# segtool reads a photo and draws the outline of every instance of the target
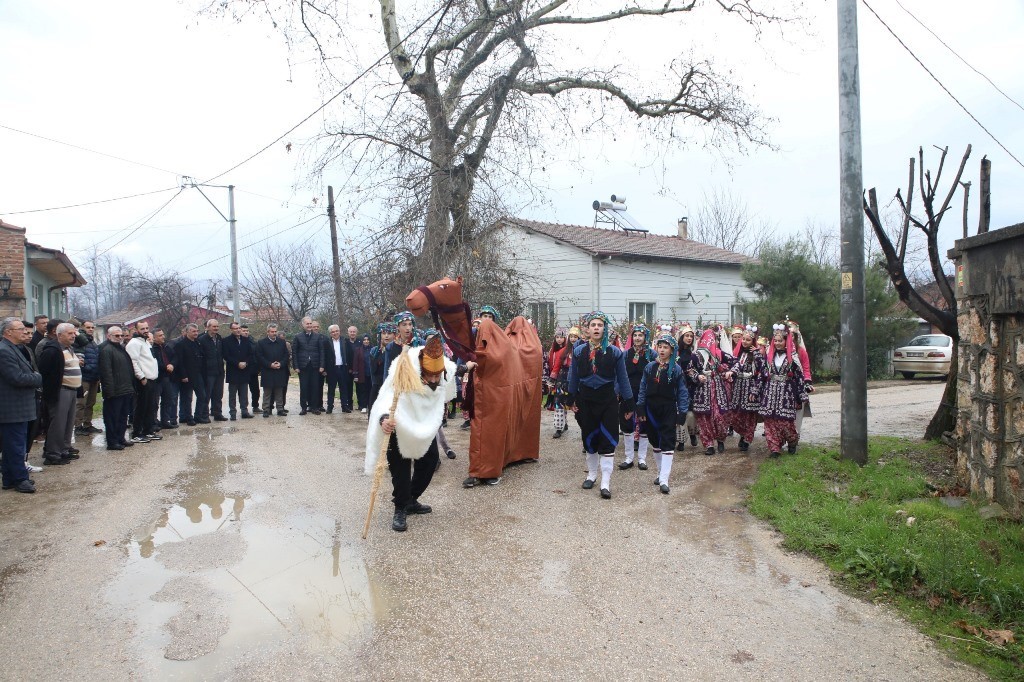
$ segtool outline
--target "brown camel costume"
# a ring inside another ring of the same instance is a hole
[[[472,335],[472,320],[469,307],[462,301],[461,278],[455,280],[445,279],[412,292],[406,299],[408,310],[418,315],[432,312],[453,353],[464,361],[474,361],[479,365],[468,377],[472,392],[469,476],[481,479],[499,478],[505,466],[511,463],[538,458],[542,393],[543,353],[540,340],[534,327],[522,317],[515,317],[504,330],[488,318],[482,320],[475,339]]]

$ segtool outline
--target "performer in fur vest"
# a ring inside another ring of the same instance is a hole
[[[388,438],[387,459],[393,485],[395,510],[392,527],[396,531],[406,531],[408,514],[428,514],[432,509],[418,500],[429,485],[439,461],[436,437],[444,415],[446,403],[455,396],[454,363],[444,357],[442,339],[437,330],[428,330],[422,347],[407,347],[394,361],[371,410],[366,441],[365,472],[372,474],[384,440]],[[389,414],[395,393],[395,379],[401,363],[408,361],[421,382],[414,390],[400,393],[396,414]]]
[[[588,472],[582,488],[593,489],[599,468],[601,472],[601,498],[611,499],[610,479],[614,464],[614,454],[618,441],[618,397],[625,405],[624,419],[631,420],[634,407],[634,397],[626,373],[623,352],[610,344],[608,335],[610,320],[604,313],[595,311],[585,316],[587,340],[575,347],[569,374],[569,400],[581,427]]]
[[[773,328],[773,336],[768,351],[767,359],[758,358],[758,370],[759,412],[764,421],[765,433],[772,459],[779,457],[782,445],[786,442],[790,454],[795,453],[800,438],[794,423],[796,412],[802,409],[803,402],[807,400],[803,371],[794,349],[793,339],[786,324],[775,324]]]
[[[670,333],[658,338],[656,343],[657,359],[648,364],[643,373],[636,408],[639,419],[648,423],[648,435],[659,462],[659,474],[655,480],[662,493],[669,494],[669,481],[676,442],[676,424],[684,424],[689,406],[689,395],[686,385],[686,377],[677,363],[676,355],[677,343]]]
[[[704,331],[700,338],[697,351],[693,354],[688,374],[695,387],[692,403],[701,442],[706,449],[705,454],[709,456],[714,455],[716,443],[718,452],[724,452],[724,441],[727,435],[725,416],[729,407],[723,375],[728,369],[721,350],[721,344],[728,343],[729,337],[719,325]]]
[[[625,357],[626,372],[634,396],[638,396],[645,369],[649,363],[656,359],[650,345],[651,330],[643,324],[637,324],[632,327],[629,344]],[[643,412],[638,412],[630,419],[621,418],[620,428],[624,438],[624,447],[625,461],[619,464],[619,469],[625,470],[631,468],[634,462],[634,442],[637,446],[636,455],[639,470],[648,469],[646,459],[649,442],[647,430],[648,422],[637,417]],[[628,406],[624,400],[620,404],[620,414],[624,415]]]
[[[754,390],[756,361],[760,354],[757,345],[757,327],[748,325],[742,334],[740,343],[733,351],[734,361],[724,376],[727,381],[731,381],[733,386],[728,417],[728,423],[739,436],[739,451],[747,452],[755,434],[760,403]]]

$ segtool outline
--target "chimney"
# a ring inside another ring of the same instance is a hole
[[[688,232],[688,218],[684,216],[677,221],[678,236],[682,239],[687,240],[689,239]]]

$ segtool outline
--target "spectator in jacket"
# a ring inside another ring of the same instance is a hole
[[[82,368],[82,395],[78,398],[75,417],[76,431],[79,435],[89,435],[103,431],[93,425],[94,408],[99,390],[99,370],[98,366],[99,348],[94,340],[95,326],[94,322],[85,320],[75,341],[75,352],[84,356],[84,364]]]
[[[44,446],[44,463],[49,464],[64,464],[67,460],[78,459],[78,450],[72,446],[76,403],[81,384],[81,367],[84,361],[79,359],[72,350],[77,333],[73,324],[65,322],[55,326],[55,340],[37,345],[37,360],[39,371],[43,379],[43,399],[49,418]]]
[[[325,375],[325,357],[326,345],[322,336],[314,331],[314,324],[310,316],[302,319],[303,332],[294,337],[292,347],[294,366],[299,373],[300,391],[300,414],[305,415],[309,410],[318,416],[323,410],[323,394],[319,378]]]
[[[371,343],[369,335],[364,334],[354,349],[352,365],[353,379],[360,412],[366,413],[368,408],[370,387],[370,357]]]
[[[159,365],[152,352],[149,322],[137,322],[133,335],[126,345],[126,350],[132,362],[134,398],[132,416],[132,430],[131,439],[133,443],[146,443],[162,439],[155,431],[152,419],[157,398],[156,389],[156,381],[159,375]]]
[[[153,336],[152,353],[157,362],[158,368],[158,374],[155,384],[154,393],[156,397],[152,419],[154,424],[161,428],[175,428],[177,424],[178,394],[178,384],[172,380],[176,361],[173,349],[166,341],[166,333],[161,329],[154,329]]]
[[[346,370],[341,375],[341,384],[342,408],[344,412],[351,412],[353,407],[353,386],[357,368],[354,358],[355,350],[361,342],[358,337],[358,330],[356,326],[349,326],[342,344],[344,355],[344,363]]]
[[[260,408],[260,384],[259,379],[260,367],[255,357],[256,351],[256,340],[250,337],[250,330],[246,324],[241,324],[241,334],[244,338],[249,339],[253,349],[253,361],[250,366],[249,387],[251,398],[251,403],[253,414]]]
[[[278,326],[270,323],[267,327],[267,336],[258,342],[256,348],[257,361],[261,369],[263,393],[262,413],[264,418],[269,418],[271,410],[275,405],[279,416],[288,415],[285,406],[285,390],[290,376],[289,361],[289,351],[287,341],[282,337],[278,336]]]
[[[108,450],[122,450],[135,444],[126,439],[126,432],[128,425],[128,413],[134,394],[133,383],[134,373],[132,361],[122,343],[124,332],[120,327],[115,326],[108,328],[106,341],[100,345],[99,363],[101,386],[103,397],[103,411],[105,435]]]
[[[236,406],[240,409],[241,417],[246,420],[253,416],[248,410],[249,379],[251,374],[251,368],[255,363],[255,354],[250,340],[242,335],[241,325],[233,321],[230,325],[231,334],[223,343],[223,355],[226,367],[226,376],[228,387],[229,418],[233,421],[237,418]]]
[[[185,326],[181,337],[174,342],[173,351],[177,360],[174,372],[174,380],[178,383],[179,401],[178,422],[182,422],[194,427],[197,423],[210,424],[209,416],[203,416],[203,407],[208,401],[205,386],[205,361],[202,349],[198,342],[199,328],[197,324],[190,323]],[[196,402],[195,414],[192,405],[193,394]]]
[[[38,339],[34,348],[34,353],[38,362],[39,355],[42,349],[47,345],[51,343],[56,343],[56,327],[64,322],[64,320],[58,319],[51,319],[46,322],[44,329],[44,333],[42,337]],[[32,339],[36,339],[35,334]]]
[[[40,432],[40,421],[38,417],[42,410],[42,392],[41,385],[34,391],[35,411],[37,418],[28,423],[27,438],[25,449],[26,453],[26,467],[30,474],[42,472],[43,468],[34,466],[28,463],[28,454],[31,450],[36,438]],[[34,326],[32,322],[27,320],[22,320],[22,332],[23,338],[20,344],[15,344],[15,348],[25,359],[29,364],[33,372],[39,373],[34,354],[28,346],[34,333]]]
[[[2,477],[2,488],[24,493],[35,493],[35,487],[25,466],[29,424],[36,418],[36,391],[42,387],[42,376],[33,370],[30,361],[18,349],[29,340],[22,321],[12,318],[7,318],[0,322],[0,414],[0,473]]]
[[[47,327],[49,320],[47,315],[37,315],[34,319],[34,330],[30,341],[27,345],[34,355],[37,346],[41,340],[45,338],[47,334]]]
[[[203,417],[211,418],[215,421],[227,421],[222,412],[223,393],[225,380],[225,372],[223,354],[223,342],[219,332],[219,322],[215,319],[211,319],[206,322],[206,332],[199,337],[199,343],[203,351],[205,366],[205,384],[207,392],[208,404],[203,406]],[[198,407],[196,412],[197,422],[200,414]]]
[[[343,412],[351,412],[352,377],[346,357],[345,348],[345,339],[342,339],[339,325],[329,325],[328,330],[329,338],[325,339],[325,355],[324,364],[326,371],[327,395],[327,414],[333,413],[336,391],[340,391],[340,401]],[[346,403],[346,376],[348,386]]]

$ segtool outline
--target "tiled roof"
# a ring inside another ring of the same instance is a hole
[[[542,222],[517,218],[505,218],[500,222],[510,225],[516,225],[528,230],[545,235],[594,255],[664,259],[738,266],[754,260],[748,256],[695,241],[674,236],[651,234],[631,234],[620,230]]]
[[[132,324],[136,322],[158,314],[161,310],[150,308],[142,308],[136,307],[118,310],[104,315],[95,320],[95,324],[100,326]]]

